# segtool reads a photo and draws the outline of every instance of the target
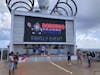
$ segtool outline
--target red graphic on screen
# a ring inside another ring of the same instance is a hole
[[[60,30],[64,30],[64,24],[56,24],[46,23],[42,23],[42,28],[45,29],[53,29]]]

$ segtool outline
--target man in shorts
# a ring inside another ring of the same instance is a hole
[[[71,54],[68,50],[67,55],[67,60],[69,65],[71,65]]]
[[[78,63],[82,64],[82,54],[80,50],[77,50],[77,54],[76,52],[77,56],[77,63],[80,64]]]
[[[14,67],[15,69],[14,60],[14,53],[12,52],[10,53],[9,54],[9,60],[8,58],[9,66],[9,75],[15,74],[14,73]]]
[[[90,52],[87,53],[87,60],[89,69],[90,68],[93,61],[93,59]]]

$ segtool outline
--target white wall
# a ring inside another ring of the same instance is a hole
[[[13,42],[23,42],[24,32],[24,16],[14,16],[14,20],[13,31]]]
[[[66,42],[70,44],[74,44],[74,21],[70,20],[67,20],[66,23],[67,27],[66,25]]]

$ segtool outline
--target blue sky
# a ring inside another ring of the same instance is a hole
[[[79,48],[100,48],[99,44],[100,46],[100,0],[75,0],[75,1],[77,4],[78,8],[78,12],[76,17],[75,17],[76,33],[76,43]],[[10,40],[10,36],[11,22],[11,16],[9,12],[5,3],[5,0],[1,0],[0,3],[0,49],[1,47],[5,47],[9,44]],[[52,0],[51,2],[51,6],[54,5],[52,4],[58,0]]]

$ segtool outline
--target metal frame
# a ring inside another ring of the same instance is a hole
[[[28,3],[24,1],[19,0],[21,1],[15,1],[15,2],[11,4],[11,2],[14,0],[6,0],[6,3],[9,10],[11,13],[12,8],[15,7],[14,10],[17,10],[19,8],[24,8],[28,10],[28,11],[32,11],[34,6],[34,0],[27,0],[30,2]],[[24,4],[28,6],[29,7],[21,6],[23,5],[19,6],[16,7],[14,6],[18,4]]]
[[[60,16],[61,14],[60,12],[60,15],[59,12],[58,8],[62,9],[66,14],[68,16],[76,16],[77,12],[77,6],[74,0],[66,0],[66,2],[61,2],[61,0],[58,0],[56,4],[50,14],[57,13],[59,14]],[[59,6],[59,4],[61,4],[65,5],[70,9],[71,13],[68,12],[67,9],[66,9],[63,7]],[[69,1],[73,3],[75,8],[74,10],[73,7],[68,3]],[[75,13],[74,11],[75,9]],[[63,12],[62,14],[63,15]]]
[[[64,15],[63,12],[60,12],[60,10],[61,10],[65,12],[65,15],[67,15],[67,16],[76,16],[77,13],[77,6],[74,0],[67,0],[65,2],[60,0],[57,1],[56,5],[54,6],[54,8],[51,10],[50,14],[58,14],[58,15]],[[20,1],[16,1],[15,2],[11,4],[12,1],[14,0],[6,0],[6,3],[9,10],[11,12],[12,9],[13,9],[13,7],[15,7],[14,10],[20,9],[19,8],[23,8],[26,9],[26,10],[31,11],[34,9],[34,0],[28,0],[28,3],[24,1],[21,1],[21,0]],[[64,8],[63,6],[60,6],[60,4],[62,4],[68,7],[67,8]],[[17,6],[15,7],[15,5],[20,4],[20,6]],[[73,6],[69,2],[73,3]],[[70,12],[67,10],[70,9]],[[21,4],[24,4],[24,5],[21,5]],[[26,5],[25,7],[24,5]],[[26,6],[28,6],[26,7]],[[74,8],[73,8],[74,7]]]

